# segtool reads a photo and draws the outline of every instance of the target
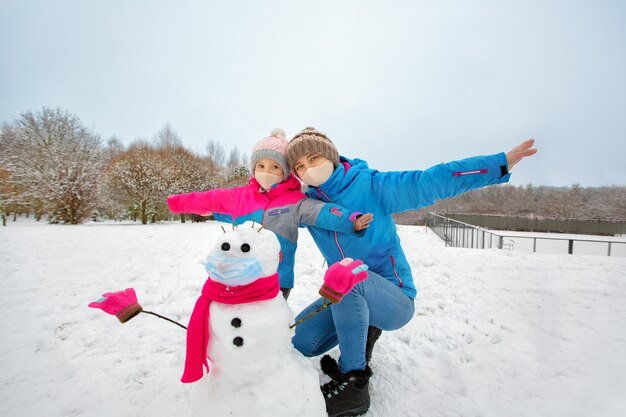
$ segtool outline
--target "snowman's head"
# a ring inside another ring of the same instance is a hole
[[[274,233],[250,222],[246,222],[220,236],[215,245],[211,250],[204,263],[209,276],[214,280],[228,286],[237,286],[246,285],[256,280],[277,273],[280,256],[280,244]]]

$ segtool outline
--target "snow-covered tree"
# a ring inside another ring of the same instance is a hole
[[[167,196],[171,194],[206,190],[215,188],[221,185],[223,179],[212,160],[195,155],[181,146],[175,146],[158,148],[152,145],[140,141],[131,145],[127,151],[121,153],[107,168],[104,193],[110,201],[109,206],[112,210],[115,204],[127,207],[133,216],[141,219],[142,224],[171,216],[166,204]]]
[[[41,202],[51,221],[72,224],[78,224],[88,218],[96,203],[96,191],[102,165],[102,158],[99,137],[87,130],[76,116],[60,109],[44,107],[40,112],[24,112],[12,125],[5,125],[0,136],[0,146],[3,150],[1,160],[2,167],[11,173],[10,180],[20,192],[18,198],[25,202],[31,201]]]
[[[168,150],[162,156],[166,164],[164,173],[170,180],[166,191],[170,194],[177,193],[186,193],[196,191],[203,191],[213,189],[220,186],[224,179],[219,171],[215,166],[212,160],[195,155],[183,147]]]
[[[106,171],[105,196],[129,209],[133,218],[139,218],[143,224],[146,224],[152,215],[156,214],[156,204],[163,197],[164,189],[162,178],[163,165],[156,149],[151,145],[138,140],[111,162]]]
[[[612,220],[622,221],[626,221],[626,187],[612,187],[608,192],[609,204],[608,204],[611,208],[609,216],[610,216]]]
[[[16,193],[13,184],[11,180],[11,173],[7,170],[0,168],[0,216],[2,220],[2,225],[6,226],[7,215],[9,215],[11,207],[14,203],[14,197]]]
[[[227,188],[241,186],[247,184],[250,177],[250,172],[248,167],[244,165],[241,165],[231,170],[224,185],[223,186]]]
[[[217,168],[214,162],[208,158],[199,156],[182,147],[163,149],[161,153],[165,166],[163,174],[169,179],[166,188],[166,194],[162,200],[164,205],[167,195],[181,193],[186,193],[198,191],[205,191],[219,187],[224,181],[221,170]],[[186,222],[184,213],[181,217],[181,221]],[[169,211],[163,204],[164,211],[169,214]]]

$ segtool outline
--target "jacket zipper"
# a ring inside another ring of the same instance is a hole
[[[390,258],[395,276],[396,276],[399,282],[399,286],[402,287],[403,287],[403,282],[401,278],[399,276],[396,269],[396,265],[393,256],[390,256]]]
[[[334,239],[340,253],[342,261],[346,257],[339,243],[338,238],[338,234],[335,230],[334,235]],[[327,202],[331,202],[330,198],[318,187],[316,187],[317,189],[318,197],[319,197],[321,201],[321,196],[323,195],[327,201]]]

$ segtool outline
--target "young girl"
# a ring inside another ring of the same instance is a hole
[[[264,138],[254,147],[250,160],[251,169],[254,174],[250,179],[248,185],[229,189],[216,189],[204,192],[172,195],[168,197],[168,206],[173,213],[190,213],[205,215],[212,213],[217,220],[237,224],[250,220],[254,220],[276,234],[281,244],[282,259],[278,269],[281,290],[286,299],[294,283],[294,261],[297,244],[298,228],[301,224],[337,232],[348,233],[356,237],[362,236],[373,218],[372,214],[364,214],[349,211],[340,206],[308,198],[300,191],[301,185],[298,179],[291,175],[286,160],[288,142],[283,131],[275,128],[269,137]]]

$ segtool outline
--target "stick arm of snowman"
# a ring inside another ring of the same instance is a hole
[[[317,309],[308,315],[302,318],[289,327],[292,328],[319,313],[333,304],[339,303],[345,295],[349,293],[357,283],[358,283],[368,278],[367,268],[369,267],[360,260],[354,260],[351,258],[344,258],[343,260],[332,265],[326,272],[324,278],[324,283],[318,292],[325,300],[323,304]]]
[[[333,304],[339,303],[346,294],[350,292],[355,285],[367,278],[367,266],[362,261],[346,258],[334,264],[326,271],[323,284],[319,291],[320,295],[325,298],[324,304],[316,310],[290,326],[292,328],[319,313]],[[146,310],[139,304],[135,290],[131,287],[121,291],[104,293],[100,299],[89,304],[90,308],[98,308],[109,314],[116,316],[121,323],[125,323],[142,313],[152,315],[174,324],[186,330],[187,327],[165,316]]]
[[[92,308],[98,308],[109,314],[116,316],[121,323],[127,322],[141,313],[149,314],[170,322],[186,330],[187,327],[171,319],[156,313],[150,311],[144,310],[142,306],[138,303],[136,293],[132,287],[121,291],[104,293],[100,299],[87,305]]]

